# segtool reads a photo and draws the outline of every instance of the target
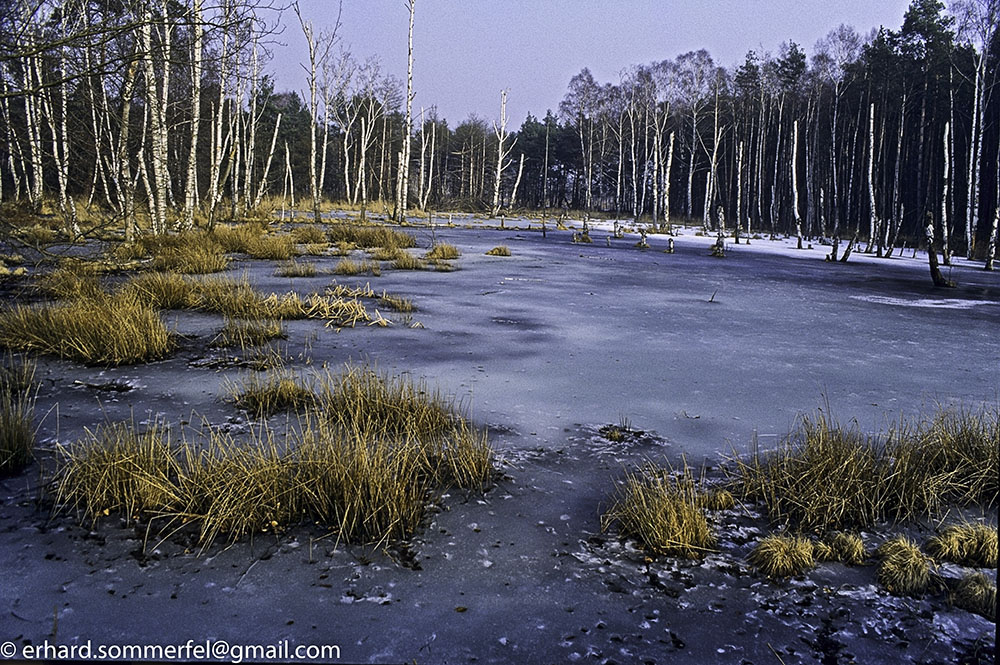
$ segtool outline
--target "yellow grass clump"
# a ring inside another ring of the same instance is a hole
[[[401,252],[392,265],[393,268],[399,270],[423,270],[426,266],[425,262],[419,258],[412,255],[406,252]]]
[[[218,347],[236,347],[241,349],[262,344],[275,339],[285,339],[287,335],[284,326],[281,321],[264,319],[258,320],[252,320],[236,319],[227,317],[225,326],[213,340],[212,345]]]
[[[410,234],[382,226],[365,226],[352,223],[339,223],[331,225],[328,232],[331,243],[345,243],[363,248],[379,247],[388,248],[407,248],[416,246],[416,239]]]
[[[311,262],[297,262],[293,260],[282,264],[276,269],[275,274],[282,277],[311,277],[316,276],[318,272],[315,264]]]
[[[687,466],[679,477],[667,470],[647,462],[636,472],[629,472],[620,486],[613,505],[602,517],[602,526],[606,529],[616,523],[622,535],[636,539],[643,548],[656,555],[678,556],[686,558],[700,558],[713,549],[717,541],[699,504],[698,488]]]
[[[930,581],[930,562],[914,542],[904,536],[897,536],[883,543],[875,552],[880,559],[877,571],[877,579],[889,592],[897,595],[920,596],[926,591]]]
[[[785,578],[800,575],[814,567],[815,563],[813,553],[814,545],[809,539],[799,536],[770,535],[761,539],[748,556],[748,561],[762,573],[772,578]]]
[[[489,250],[484,254],[491,256],[510,257],[511,253],[508,247],[500,245],[502,246],[497,246]]]
[[[975,572],[966,575],[959,581],[952,595],[952,601],[954,605],[968,611],[976,613],[995,623],[997,619],[997,590],[996,585],[982,573]]]
[[[1000,473],[1000,409],[984,407],[978,411],[943,411],[914,425],[905,422],[885,434],[863,435],[855,424],[845,429],[823,413],[802,419],[798,428],[773,451],[763,453],[755,449],[747,459],[735,458],[735,486],[743,498],[763,502],[773,521],[800,529],[822,531],[864,528],[886,520],[904,520],[934,515],[950,504],[995,506],[998,499],[998,477]]]
[[[374,276],[379,276],[381,273],[381,267],[377,261],[357,261],[345,258],[340,260],[333,270],[333,273],[337,275],[356,275],[368,273]]]
[[[493,454],[486,437],[453,412],[442,413],[446,404],[422,386],[406,379],[367,374],[367,368],[349,368],[339,384],[328,375],[308,386],[296,375],[289,381],[315,405],[282,439],[264,425],[244,442],[209,429],[206,441],[171,441],[168,432],[158,425],[140,433],[127,424],[108,425],[73,445],[60,448],[59,465],[51,484],[57,510],[71,510],[92,521],[114,512],[131,520],[144,518],[161,524],[161,534],[185,528],[195,529],[204,548],[223,535],[230,541],[260,533],[281,531],[300,523],[317,523],[331,529],[346,542],[385,544],[410,537],[419,528],[433,494],[453,486],[482,491],[494,476]],[[335,403],[342,411],[330,412]]]
[[[835,532],[825,537],[822,543],[826,548],[822,560],[835,561],[851,565],[862,565],[869,556],[863,540],[859,535],[853,533]]]
[[[926,548],[929,554],[937,560],[947,561],[966,566],[996,568],[998,563],[998,527],[969,523],[948,526],[939,534],[931,538],[927,543]]]
[[[426,253],[425,258],[429,260],[452,260],[460,257],[460,251],[453,245],[446,243],[437,243]]]
[[[172,336],[154,308],[129,293],[117,295],[75,299],[64,303],[29,305],[18,305],[0,312],[0,344],[12,349],[49,354],[94,365],[117,365],[144,362],[164,357],[173,349]]]
[[[155,514],[176,510],[184,504],[177,483],[180,468],[162,424],[155,423],[143,432],[125,423],[115,423],[87,433],[84,439],[68,446],[59,445],[57,449],[59,466],[53,481],[56,505],[73,510],[93,522],[114,511],[123,514],[128,521],[138,520],[145,512]]]

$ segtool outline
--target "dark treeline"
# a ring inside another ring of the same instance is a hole
[[[409,208],[498,212],[528,209],[612,214],[665,228],[679,218],[736,234],[775,233],[835,239],[832,258],[858,241],[880,255],[901,244],[937,242],[947,262],[953,251],[983,260],[996,253],[1000,95],[995,94],[1000,56],[1000,0],[913,0],[901,26],[862,36],[848,26],[836,27],[807,55],[797,43],[782,44],[775,55],[750,52],[738,67],[720,67],[705,50],[628,68],[613,82],[597,82],[586,68],[572,78],[560,107],[508,131],[499,93],[496,119],[470,117],[453,127],[432,109],[413,111],[407,199]],[[404,83],[383,73],[377,60],[360,62],[334,46],[334,34],[312,34],[314,75],[304,96],[275,90],[266,70],[270,34],[280,12],[262,0],[3,0],[0,33],[0,200],[38,212],[50,204],[73,233],[79,232],[77,205],[100,209],[131,234],[142,228],[157,232],[238,216],[281,199],[290,203],[309,195],[314,177],[323,198],[363,209],[394,200],[406,132]]]

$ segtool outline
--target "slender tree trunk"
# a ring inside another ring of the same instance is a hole
[[[544,160],[543,166],[542,181],[543,208],[547,210],[549,206],[548,189],[549,150],[549,141],[550,125],[546,118],[546,134]]]
[[[398,194],[397,214],[396,218],[399,223],[406,220],[406,213],[409,182],[409,167],[411,146],[412,104],[414,95],[413,90],[413,34],[415,7],[416,0],[407,0],[406,4],[409,12],[408,49],[406,106],[406,112],[404,126],[403,147],[400,164]]]
[[[194,224],[194,210],[197,193],[197,153],[201,112],[202,43],[203,39],[202,14],[202,0],[192,0],[192,46],[191,79],[192,86],[191,99],[191,130],[185,187],[185,200],[182,227],[190,229]]]
[[[276,143],[281,121],[282,115],[280,112],[276,118],[276,122],[262,175],[258,187],[257,191],[254,197],[252,206],[255,210],[261,206],[262,200],[267,188],[270,170],[275,150]]]
[[[522,178],[525,156],[522,151],[520,158],[517,176],[514,185],[511,195],[509,207],[516,207],[516,199],[518,188]]]
[[[507,137],[506,127],[507,123],[506,107],[507,95],[506,90],[501,90],[501,107],[499,124],[494,124],[494,130],[497,137],[497,156],[491,212],[491,217],[496,217],[499,212],[501,204],[500,197],[500,190],[502,174],[507,165],[506,160],[512,145],[505,151],[505,144]]]
[[[34,94],[24,94],[24,100],[27,132],[31,170],[30,185],[28,191],[29,204],[32,211],[39,214],[42,210],[43,184],[42,148],[41,143],[41,131],[42,121],[39,101]],[[25,60],[24,87],[29,90],[33,87],[35,73],[38,69],[37,58],[29,55]]]
[[[798,119],[796,118],[793,123],[793,135],[792,158],[791,168],[792,176],[792,187],[793,209],[796,231],[798,249],[803,249],[802,232],[802,223],[800,213],[798,191],[798,178],[797,174],[798,168]]]
[[[955,283],[945,278],[941,273],[938,262],[937,253],[934,244],[935,240],[933,214],[929,211],[927,214],[927,222],[925,228],[929,267],[933,283],[935,287],[956,287]]]
[[[1000,231],[1000,147],[998,147],[997,158],[997,196],[995,200],[995,209],[988,241],[984,269],[990,271],[994,271],[994,263],[997,251],[998,235],[998,231]]]
[[[941,212],[941,224],[943,235],[942,240],[943,258],[945,265],[950,265],[947,249],[947,235],[949,226],[948,209],[949,188],[950,154],[949,149],[950,121],[946,121],[944,131],[944,167],[942,181]]]
[[[673,131],[671,131],[668,138],[669,145],[665,167],[664,180],[664,201],[663,208],[664,224],[668,233],[672,233],[671,222],[670,192],[671,176],[671,171],[674,153],[675,136]]]
[[[972,127],[970,137],[967,208],[965,233],[966,237],[966,257],[970,259],[974,257],[975,251],[975,235],[978,224],[980,177],[982,150],[984,111],[984,85],[986,58],[986,50],[979,54],[975,74],[974,103],[972,113]]]
[[[871,102],[869,112],[869,133],[868,150],[867,173],[869,204],[869,234],[868,249],[865,251],[870,253],[876,232],[876,227],[878,223],[877,217],[875,193],[874,186],[874,163],[876,158],[874,140],[875,105]]]

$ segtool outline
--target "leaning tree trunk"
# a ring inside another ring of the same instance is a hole
[[[942,274],[939,267],[936,249],[934,244],[935,240],[933,214],[929,212],[927,214],[927,223],[925,229],[929,267],[934,286],[939,287],[954,287],[957,285],[953,281],[946,279]]]
[[[276,118],[276,122],[264,168],[255,197],[254,197],[252,206],[255,210],[260,207],[267,187],[270,170],[275,150],[276,143],[282,115],[280,112]]]

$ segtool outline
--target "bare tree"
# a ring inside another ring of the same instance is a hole
[[[965,233],[967,245],[967,258],[974,256],[976,230],[978,225],[982,168],[983,137],[985,132],[986,112],[993,84],[987,78],[987,63],[989,51],[1000,22],[1000,0],[953,0],[949,8],[958,19],[959,35],[976,48],[976,59],[971,141],[972,147],[969,151],[967,208]]]
[[[491,212],[491,217],[497,217],[501,206],[500,193],[501,181],[503,172],[509,164],[508,156],[517,139],[507,147],[506,142],[509,137],[506,129],[508,120],[506,112],[507,90],[501,90],[501,105],[499,122],[494,124],[494,132],[497,138],[497,155]]]
[[[326,65],[339,28],[342,3],[338,3],[338,14],[332,32],[315,33],[312,22],[305,20],[296,1],[293,8],[300,22],[301,28],[306,39],[308,50],[308,66],[302,65],[306,72],[309,91],[310,135],[309,169],[310,189],[314,218],[317,223],[321,221],[320,202],[320,179],[317,167],[317,151],[320,93],[320,72],[326,69]]]
[[[407,0],[406,4],[409,12],[408,47],[406,110],[404,126],[403,147],[401,158],[399,181],[399,199],[397,205],[397,221],[404,221],[406,217],[406,212],[408,200],[409,170],[412,130],[412,102],[414,97],[413,86],[413,35],[415,8],[415,0]]]

